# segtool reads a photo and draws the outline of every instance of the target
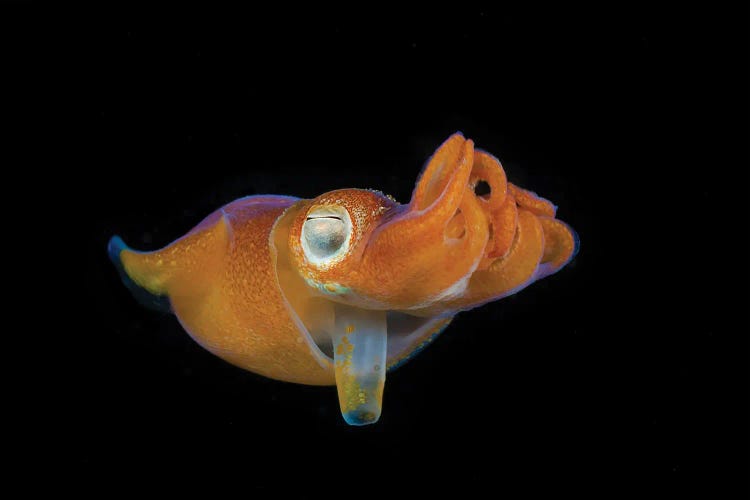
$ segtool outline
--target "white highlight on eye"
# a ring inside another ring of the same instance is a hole
[[[301,236],[301,243],[305,256],[310,263],[317,267],[327,267],[343,258],[350,246],[352,235],[352,224],[348,211],[339,205],[326,205],[311,208],[302,227]]]

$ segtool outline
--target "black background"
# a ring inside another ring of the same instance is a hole
[[[50,238],[64,236],[70,256],[68,275],[57,322],[66,333],[60,367],[46,375],[56,395],[49,411],[57,468],[74,486],[95,492],[158,483],[170,490],[214,483],[246,495],[263,490],[272,497],[298,487],[305,496],[369,493],[394,496],[402,484],[428,491],[458,485],[471,499],[483,490],[499,496],[575,495],[608,498],[619,492],[670,497],[705,491],[739,499],[747,485],[747,303],[747,13],[629,2],[605,7],[531,4],[383,12],[282,8],[282,12],[131,8],[61,12],[55,30],[39,36],[45,53],[61,65],[51,81],[55,99],[68,110],[49,126],[74,149],[50,178],[55,209],[66,223],[50,224]],[[340,418],[335,390],[278,383],[230,366],[192,343],[173,317],[144,310],[126,293],[106,255],[106,241],[115,233],[137,248],[158,248],[179,237],[214,209],[242,195],[269,193],[311,197],[340,187],[372,187],[407,202],[422,163],[443,140],[458,130],[501,159],[511,180],[557,203],[559,216],[580,233],[582,250],[569,267],[510,298],[461,314],[432,346],[387,379],[383,416],[377,425],[352,429]]]

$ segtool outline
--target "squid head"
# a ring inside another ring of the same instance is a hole
[[[556,207],[546,200],[508,182],[500,162],[490,154],[475,149],[472,141],[457,133],[440,146],[422,172],[409,203],[403,205],[375,190],[339,189],[308,200],[282,196],[252,196],[235,201],[214,212],[189,233],[161,250],[146,252],[131,251],[117,236],[110,243],[110,254],[125,280],[137,296],[153,304],[167,305],[188,332],[203,347],[235,365],[271,378],[305,384],[336,385],[342,414],[348,424],[361,425],[376,422],[380,416],[386,372],[404,362],[434,339],[458,312],[513,294],[540,278],[553,274],[571,260],[579,245],[574,230],[555,218]],[[475,188],[481,182],[489,186],[488,194],[478,195]]]

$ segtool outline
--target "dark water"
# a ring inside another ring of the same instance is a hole
[[[672,497],[691,492],[718,492],[738,499],[747,483],[747,78],[746,27],[718,29],[739,15],[627,4],[616,8],[516,7],[416,13],[288,12],[279,17],[247,11],[222,21],[196,10],[192,21],[156,20],[149,11],[93,13],[97,22],[71,21],[71,31],[49,41],[77,40],[67,55],[81,64],[69,67],[78,153],[59,181],[60,208],[74,227],[51,227],[74,246],[81,293],[68,292],[64,367],[49,375],[49,387],[64,384],[50,404],[54,437],[64,441],[49,446],[63,457],[52,465],[78,488],[106,491],[123,484],[145,489],[152,480],[168,491],[207,482],[233,488],[249,497],[260,489],[273,496],[294,487],[339,496],[346,484],[391,497],[397,480],[426,491],[459,485],[471,499],[484,489],[499,497],[558,495],[611,497],[616,491]],[[571,266],[510,298],[460,315],[434,344],[387,379],[382,421],[366,428],[348,428],[339,414],[335,389],[296,386],[264,379],[226,364],[192,342],[174,319],[139,307],[121,283],[105,252],[108,239],[118,233],[134,248],[159,248],[181,235],[216,208],[240,196],[269,193],[311,197],[338,187],[375,187],[407,203],[422,163],[437,146],[457,129],[500,158],[511,180],[557,203],[559,217],[578,231],[583,247]]]

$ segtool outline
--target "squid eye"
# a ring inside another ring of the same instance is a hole
[[[314,256],[321,258],[325,258],[330,256],[335,253],[343,244],[346,238],[346,229],[342,220],[336,217],[318,217],[306,219],[303,229],[303,235],[309,249]]]
[[[351,233],[351,221],[345,209],[336,206],[313,208],[308,214],[302,228],[302,246],[307,258],[314,264],[324,264],[345,253],[348,247]]]

